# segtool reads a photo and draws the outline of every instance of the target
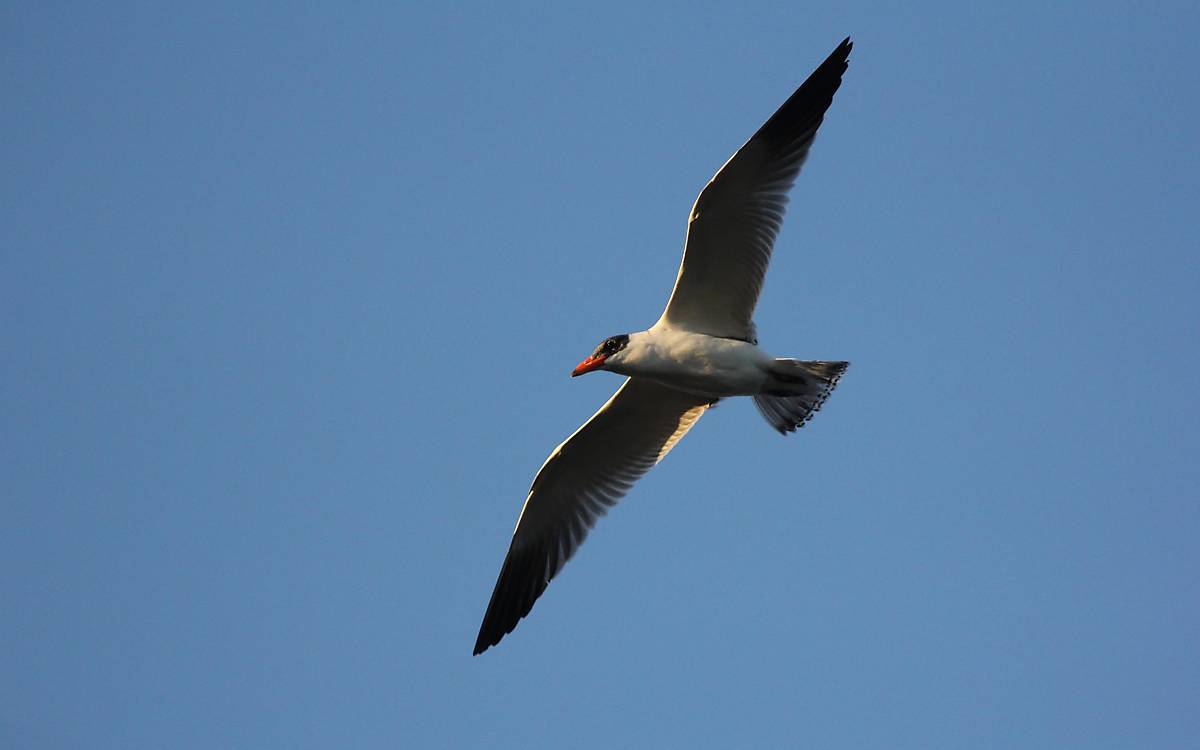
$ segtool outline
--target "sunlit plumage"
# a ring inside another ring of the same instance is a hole
[[[782,433],[791,432],[809,420],[837,384],[848,363],[774,358],[758,347],[753,314],[791,189],[844,73],[852,44],[847,38],[832,53],[761,128],[722,167],[701,192],[690,213],[685,253],[672,294],[660,319],[648,330],[606,338],[573,374],[606,370],[629,376],[609,401],[570,437],[554,449],[534,479],[518,521],[474,647],[475,655],[498,643],[529,611],[552,579],[581,544],[598,518],[626,494],[635,482],[666,455],[709,407],[725,397],[750,396],[768,423]]]

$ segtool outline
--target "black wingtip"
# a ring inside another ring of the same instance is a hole
[[[486,617],[482,624],[472,651],[472,656],[478,656],[493,646],[498,644],[511,629],[506,631],[501,628],[496,628],[490,617]],[[491,614],[489,606],[489,615]]]
[[[853,42],[850,36],[846,36],[842,41],[829,56],[822,66],[823,67],[831,63],[835,63],[839,62],[843,64],[847,62],[849,55],[853,48]]]
[[[521,619],[528,615],[536,601],[546,589],[553,573],[547,574],[547,569],[556,572],[563,561],[541,541],[519,547],[514,542],[509,548],[483,618],[472,655],[477,655],[500,642],[503,638],[514,630]]]
[[[478,656],[489,648],[491,644],[485,643],[482,630],[477,636],[477,639],[473,647],[472,656]]]
[[[496,645],[515,627],[515,623],[506,630],[501,627],[497,627],[491,616],[493,607],[489,606],[489,611],[482,624],[473,649],[472,655],[477,656]]]
[[[773,148],[786,149],[796,148],[797,144],[809,143],[815,133],[841,84],[843,75],[848,68],[848,58],[854,44],[848,35],[810,75],[764,124],[754,136],[764,138]]]

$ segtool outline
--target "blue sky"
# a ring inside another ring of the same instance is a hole
[[[0,745],[33,748],[621,747],[1192,748],[1200,737],[1200,697],[1198,295],[1200,13],[1194,3],[1017,4],[841,4],[829,11],[797,3],[444,7],[122,3],[75,7],[11,3],[0,9],[0,316],[0,599]],[[678,264],[688,208],[706,179],[847,34],[856,40],[849,70],[795,191],[757,316],[762,343],[777,355],[851,360],[845,381],[803,434],[780,439],[745,402],[723,402],[606,518],[516,632],[480,658],[469,653],[526,488],[547,453],[616,389],[615,375],[567,376],[602,336],[644,328],[661,312]]]

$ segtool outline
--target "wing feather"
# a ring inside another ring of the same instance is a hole
[[[520,515],[473,651],[476,655],[499,642],[530,610],[547,585],[580,546],[597,520],[622,498],[634,483],[669,452],[714,401],[632,377],[576,432],[554,449],[536,476]]]
[[[790,190],[804,162],[819,127],[845,72],[852,43],[846,38],[764,125],[729,159],[700,193],[690,215],[685,251],[676,284],[658,324],[711,335],[755,341],[752,317],[775,241],[783,221]]]

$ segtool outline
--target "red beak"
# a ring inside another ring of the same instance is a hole
[[[600,368],[603,366],[606,359],[602,354],[598,356],[590,357],[581,362],[571,373],[572,378]]]

